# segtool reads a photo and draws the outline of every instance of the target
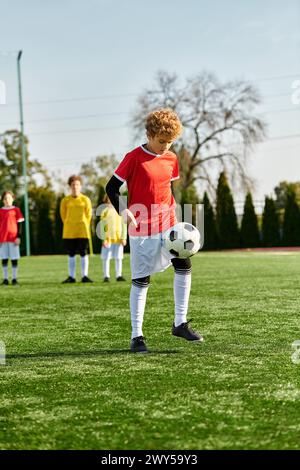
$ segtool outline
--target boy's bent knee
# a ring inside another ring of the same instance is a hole
[[[150,275],[145,277],[134,279],[132,279],[132,285],[136,286],[137,287],[148,287],[150,283]]]
[[[8,259],[2,259],[2,266],[4,266],[4,267],[8,265]]]
[[[174,269],[177,274],[187,274],[191,273],[191,266],[192,266],[190,258],[172,258],[171,261],[173,265]]]
[[[13,267],[17,267],[18,263],[18,260],[17,259],[13,259],[12,261],[11,259],[11,263]]]

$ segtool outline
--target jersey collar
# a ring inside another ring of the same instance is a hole
[[[163,154],[158,154],[151,152],[144,147],[144,145],[145,145],[147,144],[143,144],[142,146],[141,144],[141,149],[146,153],[151,155],[157,157],[161,156]]]

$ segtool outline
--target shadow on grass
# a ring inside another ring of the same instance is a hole
[[[131,353],[130,349],[102,349],[104,350],[85,351],[63,352],[42,352],[38,353],[18,354],[7,354],[5,359],[26,359],[37,358],[41,359],[45,358],[68,357],[86,357],[101,356],[122,355],[143,356],[147,356],[153,354],[165,355],[172,354],[176,354],[181,351],[175,350],[151,350],[146,354]]]

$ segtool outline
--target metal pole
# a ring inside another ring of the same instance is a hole
[[[22,170],[24,186],[24,195],[25,227],[26,249],[26,255],[30,257],[30,242],[29,219],[29,206],[28,201],[27,178],[27,173],[26,150],[24,136],[24,130],[23,107],[22,97],[21,74],[20,61],[22,54],[21,49],[18,53],[17,60],[18,77],[19,99],[20,125],[21,131],[21,137],[22,159]]]

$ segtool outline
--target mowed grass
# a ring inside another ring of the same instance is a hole
[[[129,298],[130,282],[103,284],[99,256],[91,258],[90,276],[97,282],[93,284],[62,285],[61,281],[66,277],[66,257],[60,256],[23,258],[20,263],[20,287],[0,287],[1,340],[6,343],[7,361],[0,368],[1,380],[0,449],[300,449],[300,366],[291,362],[292,342],[300,337],[300,254],[240,253],[201,253],[193,258],[193,281],[189,317],[194,319],[193,325],[206,337],[204,344],[191,344],[170,334],[173,317],[173,268],[152,277],[143,329],[151,354],[136,355],[129,353],[130,331]],[[129,279],[129,258],[127,254],[124,264],[124,275]]]

